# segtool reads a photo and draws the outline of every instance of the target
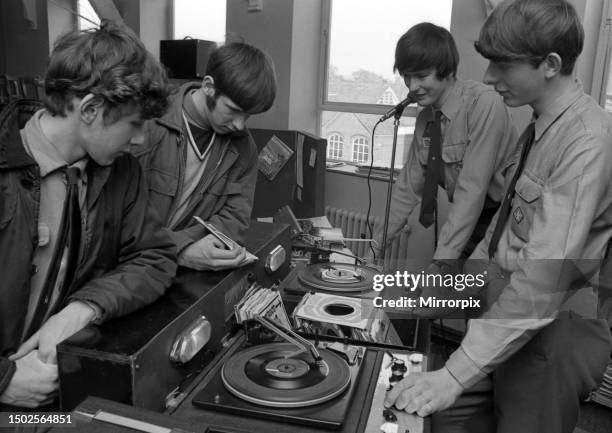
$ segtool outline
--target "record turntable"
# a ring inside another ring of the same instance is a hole
[[[298,273],[298,281],[307,288],[323,291],[346,294],[347,295],[359,295],[372,290],[374,275],[380,272],[377,269],[363,265],[359,265],[347,263],[330,262],[307,265]]]
[[[423,371],[427,366],[427,356],[399,346],[374,342],[342,343],[322,335],[315,336],[315,340],[307,339],[282,321],[278,321],[265,310],[252,310],[246,307],[253,301],[269,294],[265,288],[248,292],[239,303],[245,307],[235,310],[235,316],[242,327],[224,344],[224,348],[185,390],[177,406],[169,407],[166,413],[178,423],[198,426],[197,431],[213,433],[311,433],[335,430],[347,433],[378,433],[383,426],[401,428],[401,432],[423,433],[427,431],[427,421],[417,416],[383,406],[386,390],[412,371]],[[85,413],[87,419],[125,426],[136,425],[142,417],[154,419],[150,414],[137,411],[126,418],[120,411],[118,417],[101,409],[82,407],[76,411]],[[171,423],[168,417],[155,422]],[[104,417],[99,417],[100,410],[104,411]]]
[[[309,353],[296,354],[294,344],[280,343],[246,346],[245,334],[241,334],[232,339],[213,365],[209,365],[191,386],[186,397],[180,405],[162,414],[97,398],[89,398],[76,409],[74,416],[78,431],[96,433],[106,432],[153,431],[224,433],[321,433],[335,430],[344,433],[380,433],[382,428],[400,433],[429,433],[429,419],[393,409],[385,409],[383,403],[387,388],[398,379],[399,370],[406,374],[427,368],[427,356],[407,351],[392,352],[369,347],[363,351],[359,363],[351,366],[327,350],[319,349],[318,366]],[[247,401],[245,395],[250,399],[254,394],[258,401]],[[242,380],[250,374],[254,379]],[[257,383],[252,389],[250,382]],[[236,382],[227,385],[224,381]]]
[[[295,344],[280,342],[249,346],[243,333],[232,341],[225,353],[198,378],[199,384],[193,386],[184,400],[170,415],[181,420],[210,425],[213,432],[290,433],[317,433],[336,430],[346,433],[378,433],[385,420],[383,404],[386,386],[380,382],[390,368],[388,350],[371,347],[360,347],[362,355],[354,365],[349,365],[342,357],[327,349],[317,348],[321,360],[316,362],[309,351],[297,353]],[[428,421],[416,416],[397,412],[398,424],[406,414],[410,433],[419,433],[427,431]]]
[[[351,366],[337,354],[304,338],[282,324],[265,316],[255,315],[251,320],[242,322],[245,327],[256,325],[263,331],[271,331],[283,341],[255,345],[238,350],[223,363],[212,379],[193,399],[193,404],[206,409],[291,423],[334,429],[341,427],[352,399],[362,363],[356,362]]]
[[[252,346],[236,352],[216,372],[210,381],[193,399],[193,405],[216,412],[222,412],[278,421],[336,430],[341,428],[353,397],[361,369],[361,364],[350,366],[338,355],[326,349],[319,350],[321,359],[315,362],[308,353],[295,354],[296,350],[295,346],[289,343],[272,343],[262,345]]]
[[[364,265],[359,265],[351,263],[330,262],[312,264],[298,263],[281,285],[284,300],[291,305],[292,301],[297,303],[307,292],[319,292],[361,298],[373,298],[376,294],[372,289],[374,276],[379,272],[376,268]]]

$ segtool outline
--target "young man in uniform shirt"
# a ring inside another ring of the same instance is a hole
[[[584,33],[578,16],[572,5],[564,0],[508,0],[496,8],[483,27],[475,48],[490,61],[484,80],[495,88],[509,106],[529,105],[533,110],[534,119],[520,139],[521,156],[506,185],[506,195],[483,240],[470,258],[489,262],[488,311],[479,319],[470,321],[460,348],[452,354],[443,369],[407,377],[388,394],[386,403],[423,416],[452,406],[463,391],[490,374],[493,382],[493,401],[497,424],[484,431],[540,433],[571,433],[576,423],[580,404],[599,383],[610,356],[610,336],[606,321],[596,319],[597,299],[588,280],[596,272],[612,233],[612,122],[609,116],[584,90],[573,74],[575,63],[583,47]],[[470,416],[465,412],[461,421],[445,431],[465,431]]]
[[[275,99],[276,88],[275,73],[271,59],[259,49],[244,43],[230,43],[215,50],[210,57],[203,82],[184,84],[171,99],[169,110],[163,117],[147,122],[144,145],[134,150],[144,168],[153,202],[168,227],[178,248],[180,265],[199,270],[210,269],[215,270],[235,267],[243,261],[245,254],[244,248],[227,249],[192,217],[198,216],[235,240],[240,242],[249,225],[257,176],[257,148],[245,125],[250,115],[267,111]]]
[[[143,174],[137,160],[129,154],[130,146],[143,140],[143,119],[161,115],[167,106],[167,86],[164,72],[132,32],[105,21],[99,29],[70,33],[60,38],[53,49],[45,79],[45,109],[35,101],[25,100],[9,104],[0,117],[0,407],[35,407],[51,403],[57,391],[56,345],[89,324],[125,314],[155,300],[170,284],[176,269],[175,247],[148,201]]]
[[[516,135],[508,110],[494,90],[480,83],[456,78],[459,57],[452,35],[445,29],[429,23],[421,23],[408,30],[399,40],[396,47],[394,69],[399,72],[417,103],[424,108],[417,116],[414,135],[406,162],[398,176],[389,215],[387,246],[406,223],[409,215],[420,204],[419,221],[426,227],[432,225],[436,217],[436,197],[439,184],[446,190],[450,203],[447,221],[442,227],[429,272],[444,271],[447,264],[461,257],[467,258],[482,237],[502,198],[504,174],[511,162],[515,147]],[[372,237],[377,241],[376,256],[380,253],[384,227],[379,226]]]

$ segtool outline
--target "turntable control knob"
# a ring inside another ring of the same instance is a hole
[[[394,359],[393,365],[392,365],[391,369],[394,374],[402,374],[402,375],[407,372],[407,366],[406,366],[404,361],[400,359]]]
[[[383,418],[384,418],[386,422],[397,422],[397,417],[393,412],[392,410],[388,409],[384,409],[383,412]]]
[[[221,399],[219,394],[216,394],[213,399],[213,400],[215,404],[219,404]]]
[[[394,359],[391,368],[391,375],[388,382],[392,383],[397,382],[403,379],[404,376],[408,369],[403,360],[399,359]]]
[[[404,375],[403,373],[395,371],[392,371],[392,373],[390,377],[389,378],[389,383],[392,384],[395,382],[398,382],[403,379]]]

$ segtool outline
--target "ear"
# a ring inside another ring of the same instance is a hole
[[[547,55],[544,60],[542,64],[544,69],[544,73],[546,78],[552,78],[555,76],[560,74],[563,63],[561,58],[559,54],[552,52]]]
[[[202,83],[202,87],[204,91],[204,92],[207,96],[214,97],[215,92],[214,79],[214,78],[208,75],[206,75],[203,79]]]
[[[80,100],[78,104],[78,109],[79,115],[82,121],[88,125],[94,122],[98,115],[102,116],[103,110],[103,104],[99,97],[97,97],[92,94],[88,94]]]

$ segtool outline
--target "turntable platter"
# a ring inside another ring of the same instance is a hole
[[[300,272],[298,276],[299,281],[304,285],[313,289],[326,291],[347,293],[368,291],[372,289],[374,275],[378,273],[376,269],[369,267],[343,263],[337,263],[332,262],[309,265]]]
[[[296,346],[289,343],[273,343],[249,347],[235,354],[223,365],[221,375],[224,385],[228,391],[240,398],[252,403],[264,406],[286,408],[310,406],[330,400],[345,391],[350,383],[351,376],[348,366],[338,355],[326,350],[320,350],[323,362],[316,366],[307,352],[291,356],[296,350]]]

